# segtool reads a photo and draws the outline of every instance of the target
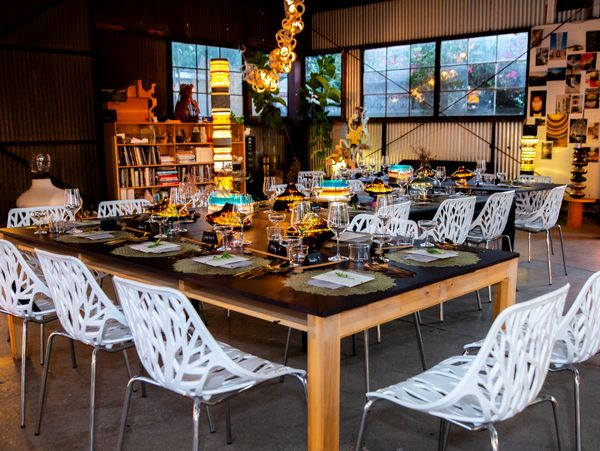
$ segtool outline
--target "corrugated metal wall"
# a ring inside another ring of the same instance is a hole
[[[14,27],[7,24],[7,31],[0,39],[0,147],[22,159],[29,161],[32,155],[41,152],[50,153],[52,160],[52,174],[64,180],[69,185],[78,186],[88,199],[97,199],[103,191],[104,177],[97,141],[93,64],[91,49],[91,37],[89,3],[76,0],[65,0],[45,10],[40,14]],[[29,169],[4,153],[0,151],[0,176],[3,182],[3,188],[0,192],[0,223],[4,223],[8,210],[15,206],[16,197],[30,186]]]

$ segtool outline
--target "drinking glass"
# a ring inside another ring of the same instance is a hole
[[[227,252],[231,251],[231,247],[229,246],[229,242],[228,238],[229,234],[233,231],[233,226],[230,224],[213,224],[213,230],[217,233],[221,233],[222,238],[221,245],[216,251]]]
[[[496,177],[498,181],[498,183],[502,183],[501,184],[505,183],[506,179],[506,172],[500,172],[500,171],[496,173]]]
[[[287,252],[287,256],[290,261],[292,266],[299,266],[294,261],[294,247],[301,246],[302,244],[301,237],[297,236],[287,235],[281,235],[279,239],[279,244],[284,247],[285,247]]]
[[[281,222],[285,221],[286,217],[286,213],[284,212],[279,212],[272,211],[268,212],[268,218],[270,222],[274,224],[278,224]]]
[[[195,192],[196,192],[195,187],[191,182],[182,182],[179,186],[178,192],[179,200],[182,205],[182,211],[184,210],[189,213],[189,209],[192,205]],[[180,225],[180,232],[187,232],[188,230]]]
[[[336,241],[336,256],[329,257],[329,261],[340,261],[348,259],[340,255],[339,245],[340,235],[342,233],[347,229],[349,222],[348,204],[344,202],[331,202],[329,206],[327,224],[334,234]]]
[[[35,235],[44,234],[48,233],[47,229],[44,229],[43,226],[48,220],[48,212],[44,210],[36,210],[31,213],[31,217],[34,223],[37,227],[34,233]]]
[[[311,180],[311,198],[314,198],[316,202],[318,200],[320,192],[323,190],[323,182],[324,180],[323,175],[319,174],[314,174]]]
[[[64,206],[66,210],[70,212],[73,218],[73,222],[75,222],[75,217],[77,213],[82,207],[82,201],[79,190],[78,188],[71,188],[69,189],[65,189],[64,194]],[[78,231],[76,227],[71,229],[72,233]]]
[[[385,244],[390,242],[392,238],[386,226],[382,224],[374,224],[371,229],[371,238],[373,243],[377,245],[375,252],[376,258],[375,256],[374,260],[382,263],[388,263],[390,260],[384,257],[384,252],[383,248]]]
[[[239,217],[240,223],[240,233],[239,246],[243,248],[244,244],[251,244],[251,241],[244,241],[244,223],[252,217],[255,209],[255,204],[251,195],[247,194],[239,194],[234,197],[234,210]]]
[[[384,227],[387,225],[392,216],[392,212],[391,207],[394,202],[393,196],[389,194],[381,194],[377,196],[375,204],[375,213],[376,217],[382,221]]]
[[[161,239],[167,238],[168,237],[166,233],[164,233],[164,225],[166,222],[168,218],[164,215],[159,212],[154,212],[151,214],[151,218],[152,222],[154,222],[158,224],[159,229],[158,234],[154,236],[154,238]]]
[[[291,216],[290,223],[295,227],[299,234],[300,238],[300,244],[302,244],[302,240],[305,232],[309,227],[310,225],[307,220],[307,216],[311,211],[311,207],[310,202],[306,201],[300,201],[292,203],[291,212]]]
[[[178,187],[174,187],[170,189],[170,193],[169,202],[173,207],[176,211],[177,219],[172,229],[176,233],[184,231],[188,230],[182,230],[181,225],[180,219],[180,215],[184,205],[183,198],[183,194],[182,190]]]
[[[485,173],[486,167],[486,160],[477,160],[476,165],[475,174],[476,172],[476,178],[477,184],[481,184],[480,183],[482,179],[482,174]]]
[[[276,191],[275,187],[277,183],[276,182],[276,178],[273,176],[265,176],[263,182],[263,193],[268,197],[270,204],[270,208],[272,211],[274,203],[274,198]]]
[[[446,167],[444,166],[437,166],[436,169],[436,173],[435,175],[437,179],[438,179],[440,183],[446,180],[447,175],[446,174]]]
[[[385,173],[387,173],[389,168],[389,159],[387,155],[383,155],[381,159],[381,163],[382,171]]]
[[[430,232],[432,230],[438,225],[437,221],[431,220],[419,220],[417,224],[418,224],[419,231],[421,236],[427,232]],[[435,247],[433,236],[429,233],[427,233],[425,240],[419,245],[422,247]]]

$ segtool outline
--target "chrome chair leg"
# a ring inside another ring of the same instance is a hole
[[[365,329],[363,332],[364,342],[364,363],[365,385],[365,394],[370,391],[370,379],[369,375],[370,371],[369,354],[369,330]]]
[[[70,339],[69,338],[71,354],[72,368],[77,368],[76,356],[75,351],[74,340]]]
[[[370,408],[374,402],[374,400],[370,400],[368,401],[367,401],[363,409],[363,414],[361,420],[359,431],[355,447],[355,451],[360,451],[360,447],[362,442],[364,432],[366,425],[366,421],[368,413],[370,409]]]
[[[498,451],[499,447],[498,435],[496,430],[494,426],[491,424],[487,424],[486,427],[488,430],[490,438],[490,442],[492,450],[493,451]]]
[[[287,366],[289,351],[289,350],[291,339],[292,328],[288,328],[285,347],[284,351],[283,364],[285,366]]]
[[[379,325],[376,326],[377,338],[377,344],[380,344],[382,340],[381,339],[381,326]]]
[[[550,231],[546,229],[546,234],[547,260],[549,285],[552,285],[553,281],[552,280],[551,256],[550,243]]]
[[[34,434],[39,436],[40,432],[42,419],[43,410],[45,402],[45,398],[46,388],[50,363],[51,355],[53,343],[55,337],[62,334],[54,332],[49,335],[46,350],[45,363],[44,368],[41,389],[40,387],[39,407],[38,416],[36,428]]]
[[[444,320],[444,312],[443,303],[440,303],[439,314],[440,322],[443,322]]]
[[[563,262],[563,266],[565,275],[567,275],[567,271],[565,255],[564,250],[563,239],[563,235],[561,226],[558,224],[556,224],[557,229],[558,227],[559,233],[560,243],[561,249],[561,253]]]
[[[559,426],[558,413],[558,401],[553,396],[547,395],[541,395],[529,405],[535,405],[544,402],[548,402],[552,405],[556,436],[558,450],[561,451],[562,449],[561,439]]]
[[[226,426],[226,442],[229,446],[233,441],[232,434],[231,421],[231,417],[230,400],[228,399],[224,401],[225,406]]]
[[[581,440],[581,425],[580,402],[580,390],[581,380],[580,375],[578,369],[574,367],[570,367],[569,369],[572,373],[573,377],[574,389],[575,417],[576,435],[576,450],[581,451],[582,447]]]
[[[451,423],[443,419],[440,419],[440,426],[438,442],[438,451],[446,451],[448,439]]]
[[[528,261],[530,264],[531,260],[531,234],[532,233],[528,232]]]
[[[132,391],[135,378],[131,378],[127,385],[125,398],[123,408],[119,433],[117,449],[119,451],[123,450],[124,436],[128,414],[130,406]]]
[[[551,254],[554,255],[554,248],[552,235],[550,233],[549,237],[550,243]]]
[[[211,408],[207,405],[205,405],[205,409],[210,433],[212,434],[216,432],[216,428],[215,430],[212,420],[212,417],[210,409]]]
[[[422,366],[424,371],[427,370],[427,366],[425,357],[424,346],[420,327],[418,315],[419,314],[415,313],[413,315],[417,339],[419,350]]]
[[[90,451],[93,451],[94,447],[94,436],[95,414],[95,393],[96,377],[97,355],[99,348],[95,346],[92,352],[91,363],[91,374],[90,397],[90,408],[89,429],[90,427],[89,436],[89,447]]]
[[[193,451],[200,451],[200,416],[201,402],[199,398],[194,398],[193,415],[193,425],[194,429],[193,434]]]
[[[43,365],[44,363],[44,347],[45,343],[44,336],[45,335],[44,330],[45,330],[44,323],[40,323],[40,364]]]
[[[481,299],[480,295],[479,290],[476,290],[476,295],[478,307],[478,310],[482,311],[482,306]]]
[[[21,372],[20,379],[21,377],[20,398],[20,425],[22,428],[25,427],[25,399],[26,377],[26,361],[27,347],[28,329],[28,325],[29,321],[26,319],[24,319],[22,329],[21,356]]]

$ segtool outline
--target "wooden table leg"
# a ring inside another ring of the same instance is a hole
[[[308,322],[308,444],[308,450],[313,451],[339,451],[340,419],[340,350],[339,319],[337,315],[324,318],[308,315]]]
[[[7,317],[8,323],[8,327],[10,343],[11,353],[12,358],[15,359],[17,358],[17,351],[15,338],[14,327],[14,320],[13,316],[9,315]]]
[[[512,305],[516,302],[516,289],[518,266],[518,259],[514,259],[507,262],[508,267],[507,272],[507,277],[495,285],[495,289],[493,307],[493,318],[496,318],[501,311]]]

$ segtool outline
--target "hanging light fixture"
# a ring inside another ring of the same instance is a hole
[[[213,121],[213,166],[215,174],[215,184],[222,189],[233,190],[232,157],[232,147],[231,114],[229,88],[230,84],[229,71],[229,63],[227,59],[210,59],[211,106]]]
[[[294,36],[303,30],[304,26],[302,19],[302,15],[305,9],[304,4],[304,0],[283,0],[284,5],[285,17],[281,23],[282,29],[277,32],[275,36],[278,47],[271,51],[269,55],[269,69],[263,69],[252,63],[244,62],[244,69],[242,74],[244,81],[250,84],[253,90],[259,93],[267,91],[274,92],[278,90],[278,84],[281,74],[290,72],[293,64],[298,57],[294,51],[297,42]]]

